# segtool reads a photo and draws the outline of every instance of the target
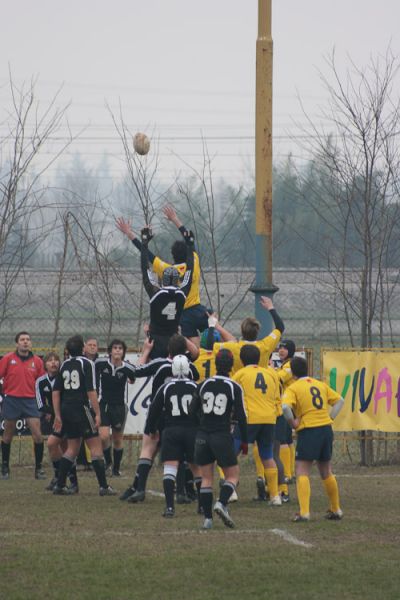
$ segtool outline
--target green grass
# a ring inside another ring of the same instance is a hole
[[[327,506],[319,479],[312,477],[312,523],[295,525],[290,520],[297,507],[294,486],[290,486],[292,502],[281,508],[273,508],[252,501],[255,477],[252,464],[248,460],[243,466],[239,491],[240,501],[230,509],[236,524],[236,530],[227,530],[218,519],[212,531],[200,532],[201,518],[196,514],[194,505],[177,506],[175,519],[166,521],[161,517],[164,499],[148,494],[144,503],[132,506],[110,497],[99,498],[94,475],[80,472],[80,496],[56,497],[44,490],[46,482],[34,481],[32,467],[13,467],[10,481],[0,481],[1,514],[0,519],[0,596],[8,599],[37,598],[127,599],[156,598],[169,599],[280,598],[299,599],[374,598],[379,595],[388,600],[398,598],[398,567],[400,532],[400,514],[398,508],[399,473],[394,468],[384,467],[377,469],[337,468],[345,519],[340,522],[328,522],[322,518]],[[150,476],[148,489],[161,491],[161,469],[156,467]],[[312,546],[304,547],[286,541],[274,533],[272,529],[279,529]],[[130,483],[130,477],[112,481],[119,493]]]

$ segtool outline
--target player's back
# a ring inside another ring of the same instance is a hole
[[[193,252],[194,263],[193,268],[192,284],[186,298],[184,307],[188,308],[195,305],[200,304],[200,287],[201,275],[199,262],[199,258],[196,252]],[[158,257],[155,257],[153,264],[153,271],[161,278],[165,269],[172,266],[178,270],[181,280],[185,278],[187,266],[186,263],[173,264],[163,261]]]
[[[282,403],[287,404],[292,408],[294,413],[300,420],[300,424],[298,430],[308,427],[317,427],[331,424],[332,420],[329,414],[329,406],[333,406],[340,398],[340,394],[335,391],[322,381],[307,376],[297,380],[287,388],[282,397]]]
[[[224,376],[217,375],[204,381],[199,388],[200,404],[201,408],[200,429],[211,432],[216,431],[230,431],[234,411],[235,402],[240,401],[243,405],[243,392],[241,387],[234,381]]]
[[[179,425],[196,425],[197,421],[196,416],[190,412],[190,407],[194,399],[197,392],[197,387],[196,383],[189,379],[172,379],[162,387],[158,393],[162,393],[163,397],[163,401],[165,418],[165,427]]]
[[[244,402],[247,415],[247,420],[248,424],[274,424],[278,413],[277,408],[280,401],[280,397],[279,382],[275,373],[272,369],[267,369],[263,368],[258,365],[247,365],[237,371],[233,377],[234,381],[240,384],[244,392]]]
[[[173,286],[166,286],[157,291],[150,299],[150,332],[156,335],[165,336],[171,336],[178,331],[179,322],[181,317],[185,302],[185,295],[182,290]]]
[[[72,357],[63,362],[57,375],[53,390],[61,391],[61,399],[62,405],[77,405],[81,404],[88,405],[89,403],[87,392],[95,389],[95,375],[94,364],[88,359],[82,356],[77,357]]]
[[[220,349],[227,349],[232,352],[234,361],[231,376],[244,366],[240,358],[240,352],[243,346],[248,345],[255,345],[260,351],[259,366],[266,368],[268,365],[270,356],[275,349],[281,337],[281,333],[278,329],[274,329],[269,335],[260,340],[250,341],[244,340],[224,342],[215,343],[213,348],[215,356]]]
[[[216,372],[215,363],[215,355],[213,350],[207,350],[203,348],[199,348],[199,355],[194,364],[197,369],[199,373],[199,383],[210,377],[214,376]]]

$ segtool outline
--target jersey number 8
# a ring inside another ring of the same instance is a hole
[[[227,404],[227,398],[225,394],[221,393],[214,395],[214,393],[208,391],[204,393],[203,400],[203,411],[205,414],[209,414],[212,412],[216,415],[223,415],[225,412]]]

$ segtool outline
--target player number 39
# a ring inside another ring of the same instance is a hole
[[[225,394],[221,393],[215,395],[211,392],[205,392],[203,399],[203,411],[205,414],[209,414],[212,412],[217,415],[223,415],[226,409],[227,403],[227,398]]]

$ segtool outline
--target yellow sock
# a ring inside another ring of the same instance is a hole
[[[284,493],[285,495],[289,495],[288,486],[287,484],[279,484],[278,488],[280,493]]]
[[[222,468],[217,465],[217,469],[220,479],[225,479],[225,476],[223,471]]]
[[[84,443],[84,447],[86,459],[89,464],[91,464],[91,453],[89,449],[89,448],[86,443]]]
[[[257,445],[253,443],[253,456],[255,463],[256,467],[257,477],[265,479],[264,478],[264,466],[260,458]]]
[[[264,468],[265,477],[267,484],[270,496],[271,499],[278,496],[278,471],[276,467],[272,468]]]
[[[291,459],[291,477],[293,477],[295,473],[295,446],[294,444],[290,444],[289,447]]]
[[[284,468],[284,473],[285,477],[290,478],[291,476],[291,457],[290,450],[288,445],[287,445],[282,446],[281,444],[279,455]]]
[[[310,511],[310,502],[311,490],[309,477],[304,475],[296,477],[296,485],[298,500],[300,507],[300,515],[305,516],[309,515]]]
[[[323,480],[323,483],[325,490],[330,502],[330,511],[336,512],[340,509],[339,498],[339,492],[337,482],[335,477],[332,473],[329,477]]]

